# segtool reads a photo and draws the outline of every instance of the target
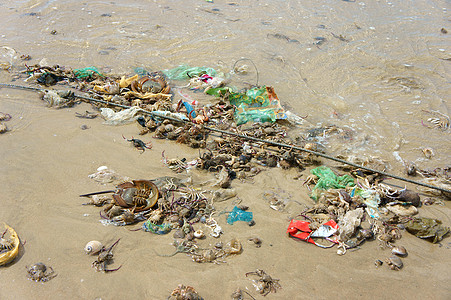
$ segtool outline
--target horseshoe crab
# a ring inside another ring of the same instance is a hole
[[[114,193],[112,197],[113,197],[114,203],[119,206],[125,208],[134,208],[134,212],[139,212],[147,210],[154,206],[157,202],[159,196],[159,192],[157,187],[152,181],[148,180],[131,180],[133,181],[123,183],[118,185],[115,190],[111,190],[91,193],[87,194],[80,195],[80,197],[87,197],[99,194],[110,193]]]
[[[5,265],[9,263],[15,259],[19,252],[19,249],[20,241],[18,236],[14,229],[9,226],[6,224],[4,224],[5,229],[6,228],[5,232],[1,235],[0,240],[0,266]],[[10,238],[3,238],[8,231],[9,237]]]

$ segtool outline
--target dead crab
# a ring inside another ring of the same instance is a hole
[[[184,158],[180,160],[178,159],[170,159],[166,158],[163,150],[162,155],[162,162],[170,169],[177,173],[180,173],[188,170],[188,164],[186,163],[186,159]]]
[[[306,180],[304,181],[303,185],[307,185],[307,187],[310,191],[310,189],[309,185],[315,185],[318,181],[319,178],[315,175],[311,174],[313,175],[308,176]]]
[[[28,278],[36,282],[46,282],[57,276],[54,271],[52,267],[48,267],[44,264],[42,263],[35,263],[37,264],[33,264],[30,268],[26,267],[28,274]]]
[[[167,299],[174,300],[202,300],[203,298],[199,296],[199,295],[194,288],[190,286],[186,286],[182,284],[179,284],[177,288],[172,291],[171,296]]]
[[[112,251],[114,246],[121,240],[119,239],[109,247],[101,250],[99,254],[97,260],[96,260],[92,263],[92,267],[96,269],[96,271],[107,272],[111,272],[119,270],[121,266],[115,269],[108,269],[107,266],[113,259],[113,255]]]
[[[209,249],[203,251],[202,254],[193,254],[192,258],[194,262],[203,263],[205,262],[218,264],[221,262],[226,262],[224,261],[217,260],[223,257],[226,253],[222,250],[217,250]]]
[[[246,277],[250,275],[256,275],[260,277],[258,280],[254,280],[254,287],[255,285],[257,291],[264,296],[265,296],[271,292],[275,292],[282,286],[278,283],[279,279],[274,279],[263,270],[259,269],[257,269],[257,270],[253,272],[249,272],[245,274]]]

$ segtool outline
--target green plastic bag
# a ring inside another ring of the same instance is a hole
[[[235,120],[238,126],[250,121],[259,122],[270,122],[274,123],[277,119],[285,119],[286,117],[285,113],[280,104],[280,102],[272,87],[262,86],[249,89],[244,93],[231,93],[229,96],[230,103],[236,107],[235,114]]]
[[[93,79],[93,78],[95,75],[96,74],[101,77],[103,76],[98,70],[96,67],[85,67],[87,68],[76,69],[73,71],[76,78],[79,79]]]
[[[210,88],[205,90],[205,93],[209,95],[211,95],[217,97],[222,97],[228,93],[232,93],[233,91],[233,89],[229,87],[218,87],[216,88]]]
[[[213,77],[216,76],[216,72],[217,71],[212,68],[206,67],[191,67],[187,65],[181,65],[177,67],[169,70],[164,70],[163,72],[168,79],[177,80],[184,80],[189,79],[192,77],[196,77],[205,74],[207,74]]]
[[[351,176],[346,174],[342,176],[337,176],[329,167],[321,166],[311,170],[311,173],[319,178],[317,183],[314,188],[314,190],[318,189],[318,188],[326,190],[331,188],[340,189],[346,188],[348,186],[354,186],[354,180]]]

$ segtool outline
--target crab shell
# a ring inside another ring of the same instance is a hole
[[[159,192],[157,187],[154,183],[149,180],[135,180],[123,183],[117,186],[117,190],[113,195],[113,199],[116,205],[126,208],[133,208],[135,205],[127,199],[122,196],[126,194],[126,190],[131,188],[140,189],[149,189],[152,191],[146,201],[146,205],[142,206],[137,206],[134,211],[137,212],[147,210],[154,206],[157,202],[159,196]]]

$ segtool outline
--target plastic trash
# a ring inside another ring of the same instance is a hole
[[[236,106],[235,115],[235,120],[238,126],[239,125],[246,123],[250,121],[257,122],[270,122],[274,123],[277,119],[285,119],[287,118],[278,98],[272,87],[262,86],[250,89],[245,93],[231,93],[228,98],[232,105]]]
[[[227,221],[228,224],[232,224],[237,221],[243,221],[248,222],[252,221],[253,217],[253,213],[252,212],[248,212],[240,209],[236,206],[235,206],[228,216]]]
[[[331,220],[321,225],[316,231],[312,231],[309,226],[311,222],[292,219],[288,227],[287,232],[289,236],[303,240],[323,248],[328,248],[332,247],[335,243],[339,243],[336,239],[330,239],[330,237],[335,234],[339,227],[335,221]],[[333,243],[332,245],[328,246],[324,246],[316,242],[312,237],[324,238]]]
[[[152,114],[153,115],[158,117],[159,116],[171,117],[177,119],[185,121],[189,121],[189,119],[185,114],[181,113],[173,113],[169,111],[153,111]]]
[[[354,186],[354,180],[351,176],[346,174],[342,176],[337,176],[329,167],[321,166],[311,170],[312,174],[317,176],[319,179],[313,190],[320,188],[326,190],[332,188],[339,189],[343,189],[349,186]]]
[[[356,208],[358,209],[348,211],[339,222],[339,240],[345,242],[351,238],[354,234],[356,230],[357,227],[360,226],[364,213],[363,208]]]
[[[142,226],[142,229],[147,232],[151,232],[160,235],[169,233],[171,230],[171,225],[168,223],[166,223],[159,225],[153,223],[149,220],[145,222],[144,222]]]
[[[212,88],[205,90],[205,93],[209,95],[212,95],[216,97],[220,97],[226,95],[226,93],[230,93],[234,92],[232,88],[228,87],[218,87],[216,88]]]
[[[127,177],[121,175],[110,169],[106,166],[100,166],[97,170],[97,172],[92,174],[88,175],[88,178],[92,179],[102,184],[113,183],[111,182],[129,181],[130,179],[131,178]]]
[[[75,69],[74,72],[75,77],[79,79],[93,79],[97,75],[101,77],[102,77],[102,75],[98,70],[97,68],[92,66],[93,67],[88,67],[79,69]]]
[[[206,67],[191,67],[187,65],[181,65],[177,67],[172,69],[162,71],[169,79],[176,80],[182,80],[189,79],[193,77],[198,77],[204,74],[206,74],[213,77],[216,75],[216,71],[212,68]]]
[[[127,124],[132,122],[136,120],[135,115],[139,112],[140,108],[136,106],[117,112],[109,108],[101,108],[101,114],[105,121],[103,124],[110,125],[122,125]]]
[[[186,108],[187,114],[190,117],[188,118],[192,118],[192,119],[196,117],[196,113],[193,107],[190,103],[186,102],[187,101],[180,100],[179,105],[178,103],[177,110],[179,110],[183,105]]]
[[[66,106],[70,106],[74,97],[74,93],[70,91],[61,90],[57,91],[53,90],[46,90],[43,96],[43,100],[47,102],[48,107],[54,107],[58,108]]]
[[[378,208],[381,202],[379,194],[374,190],[362,190],[358,189],[361,190],[357,193],[363,198],[364,198],[364,202],[366,205],[365,211],[374,219],[378,219],[380,217],[379,213]],[[353,192],[357,189],[354,189],[353,191]]]

